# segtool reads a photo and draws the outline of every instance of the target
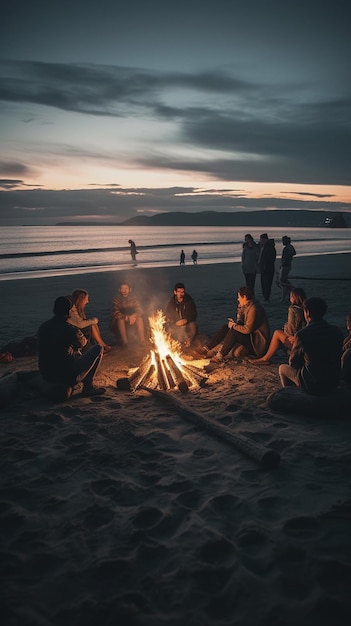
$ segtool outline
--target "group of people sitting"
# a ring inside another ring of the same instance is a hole
[[[209,358],[212,364],[219,364],[230,354],[235,358],[247,357],[249,362],[258,366],[268,364],[279,348],[286,349],[290,362],[279,365],[279,374],[282,386],[297,386],[312,394],[321,395],[331,392],[339,383],[341,375],[346,382],[351,383],[351,312],[347,317],[348,336],[344,339],[342,331],[324,320],[328,304],[320,297],[307,298],[303,288],[291,287],[287,321],[282,329],[276,329],[271,336],[266,310],[255,297],[253,287],[246,285],[239,288],[237,295],[238,305],[235,319],[229,318],[206,343],[200,343],[197,325],[197,310],[193,298],[186,292],[184,284],[179,282],[174,287],[173,293],[165,308],[166,331],[181,344],[184,350],[191,349],[194,356]],[[94,386],[94,377],[104,354],[112,349],[102,338],[97,317],[87,318],[85,308],[89,301],[88,291],[76,289],[71,296],[60,296],[54,303],[54,317],[41,325],[38,333],[39,353],[39,367],[44,379],[49,382],[66,384],[71,390],[79,382],[83,382],[83,395],[90,396],[104,394],[105,388]],[[141,345],[145,344],[146,326],[142,308],[130,285],[123,281],[113,301],[110,328],[123,348],[129,345],[130,329],[135,329],[136,341]]]
[[[198,354],[209,358],[211,363],[221,363],[230,352],[234,358],[248,357],[249,362],[258,366],[268,364],[275,353],[282,347],[288,353],[289,362],[279,365],[279,375],[282,386],[296,386],[313,395],[323,395],[332,392],[338,385],[342,377],[346,383],[351,383],[351,314],[347,315],[346,321],[348,336],[344,339],[341,329],[328,323],[324,318],[327,311],[327,304],[322,298],[316,297],[307,298],[304,289],[297,287],[291,287],[289,296],[290,302],[287,321],[282,329],[275,329],[271,337],[268,319],[265,309],[255,297],[253,288],[247,285],[239,288],[237,296],[238,300],[236,319],[231,318],[203,345],[197,348]],[[174,325],[178,324],[177,338],[185,345],[190,345],[197,333],[196,320],[196,308],[192,299],[185,291],[184,285],[178,283],[175,287],[173,300],[168,305],[179,313],[179,321],[168,313],[166,316],[170,323],[171,332]]]

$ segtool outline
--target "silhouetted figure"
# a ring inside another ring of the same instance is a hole
[[[185,264],[185,254],[183,249],[180,254],[180,265]]]
[[[128,241],[130,245],[130,249],[131,257],[134,263],[135,261],[136,263],[136,254],[138,253],[137,251],[135,242],[133,240],[129,239]]]
[[[255,242],[250,234],[246,234],[244,239],[245,239],[243,246],[241,263],[246,282],[246,285],[252,287],[254,290],[255,284],[256,276],[258,269],[259,247]]]
[[[306,327],[298,331],[294,339],[288,364],[281,364],[278,369],[282,387],[296,386],[313,395],[324,395],[330,393],[338,386],[341,373],[341,361],[343,342],[343,335],[340,329],[326,322],[323,318],[327,310],[327,304],[321,297],[312,297],[305,300],[303,304],[305,319],[307,323]]]
[[[194,249],[192,253],[191,257],[193,261],[193,264],[196,265],[197,263],[198,254],[196,250]]]
[[[40,325],[38,333],[39,349],[39,369],[45,381],[52,383],[61,383],[70,388],[69,396],[73,387],[82,380],[83,386],[82,395],[89,396],[102,395],[105,391],[105,387],[94,387],[94,377],[100,364],[103,353],[102,345],[95,344],[82,355],[80,350],[87,345],[87,339],[80,329],[71,325],[68,321],[69,313],[72,307],[72,302],[68,297],[60,296],[55,301],[53,309],[54,317]]]
[[[276,252],[274,239],[269,239],[267,233],[263,233],[260,237],[259,245],[260,251],[258,264],[261,280],[261,287],[265,304],[269,301],[271,293],[271,289],[275,271]]]
[[[282,236],[283,249],[281,259],[281,263],[279,275],[279,285],[281,289],[281,302],[283,302],[288,294],[291,286],[291,284],[288,277],[291,269],[293,256],[297,255],[294,247],[291,243],[291,239],[287,236]]]

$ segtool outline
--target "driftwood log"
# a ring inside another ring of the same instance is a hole
[[[280,456],[278,452],[267,448],[256,442],[234,432],[211,417],[206,417],[194,410],[189,408],[182,402],[171,392],[167,393],[146,387],[142,387],[147,391],[161,401],[170,405],[176,410],[177,414],[189,421],[232,445],[247,456],[261,464],[266,469],[272,469],[278,467],[280,463]]]

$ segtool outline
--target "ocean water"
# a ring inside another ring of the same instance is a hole
[[[191,265],[191,254],[194,247],[198,253],[198,264],[208,264],[240,261],[244,235],[249,231],[257,242],[260,234],[266,230],[264,227],[138,227],[128,228],[124,226],[59,226],[19,227],[2,227],[0,245],[0,280],[7,280],[122,269],[132,265],[128,239],[134,239],[138,250],[137,263],[144,267],[165,267],[179,264],[179,255],[183,248],[185,253],[185,262]],[[282,250],[281,238],[284,234],[290,236],[299,256],[347,252],[351,252],[351,229],[305,228],[270,228],[267,234],[275,239],[278,259]]]

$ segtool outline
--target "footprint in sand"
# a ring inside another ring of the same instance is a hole
[[[153,527],[160,522],[163,516],[160,510],[154,507],[150,507],[142,510],[138,513],[133,522],[133,524],[136,528],[143,529],[148,529]]]

